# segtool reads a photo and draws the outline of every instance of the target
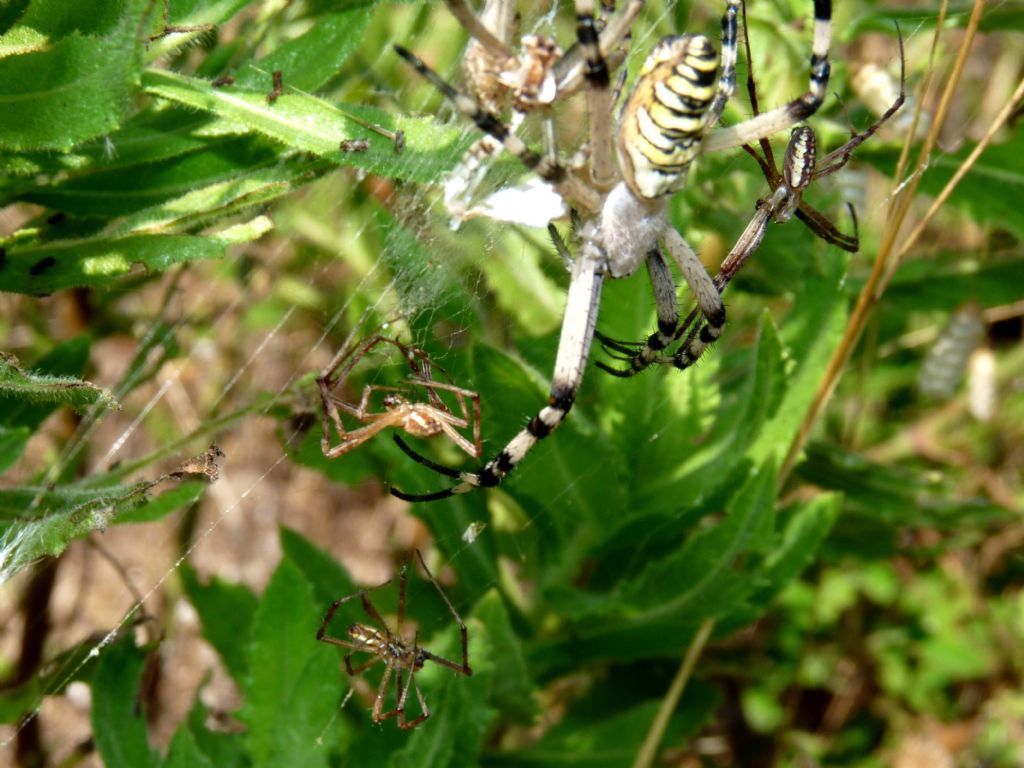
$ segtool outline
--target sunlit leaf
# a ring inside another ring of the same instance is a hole
[[[0,148],[18,151],[33,149],[65,149],[114,129],[120,123],[140,74],[136,36],[145,0],[132,0],[122,6],[116,26],[103,30],[103,37],[77,31],[44,48],[41,44],[34,50],[25,50],[0,58]],[[104,17],[86,13],[86,27],[95,33],[105,26]],[[63,17],[68,23],[67,30],[79,25],[68,17]],[[57,24],[50,31],[61,34]]]
[[[230,88],[216,88],[207,81],[164,71],[148,70],[143,76],[143,85],[148,93],[211,113],[221,120],[208,131],[218,133],[260,133],[296,150],[312,153],[341,165],[352,165],[365,168],[381,176],[431,182],[455,164],[470,144],[462,132],[439,126],[433,119],[402,117],[374,108],[357,105],[334,105],[307,94],[287,91],[272,104],[268,103],[265,92],[251,92]],[[402,131],[405,138],[403,151],[395,152],[395,142],[367,128],[368,124],[393,132]],[[366,152],[345,152],[340,149],[340,142],[347,139],[367,139],[371,147]]]

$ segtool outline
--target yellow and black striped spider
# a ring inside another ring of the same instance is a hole
[[[411,643],[402,636],[405,615],[408,563],[403,564],[401,571],[395,630],[391,629],[368,597],[368,592],[389,585],[391,580],[369,590],[364,589],[340,599],[332,603],[317,632],[317,640],[349,650],[344,659],[346,670],[351,677],[357,675],[378,663],[383,662],[385,667],[375,698],[371,716],[375,724],[396,716],[399,729],[410,730],[430,717],[430,712],[422,693],[415,681],[415,676],[428,660],[466,676],[473,675],[468,660],[468,630],[458,613],[427,567],[418,549],[416,555],[429,581],[434,585],[459,627],[462,652],[462,664],[438,656],[418,645],[418,632]],[[347,627],[347,639],[335,638],[326,633],[337,611],[342,605],[359,597],[364,611],[375,626],[353,623]],[[416,691],[421,713],[411,720],[406,717],[406,705],[410,690]],[[395,681],[395,709],[385,711],[385,699],[393,676]],[[357,652],[370,655],[370,659],[354,667],[350,661]]]
[[[581,215],[580,246],[572,264],[569,290],[548,403],[490,462],[472,472],[460,472],[428,460],[395,438],[408,456],[457,482],[451,488],[419,496],[391,488],[392,495],[409,500],[430,501],[500,483],[537,443],[560,425],[575,401],[589,355],[604,280],[628,277],[646,264],[657,307],[659,334],[672,338],[680,325],[676,288],[663,248],[691,287],[703,317],[721,326],[725,311],[716,285],[682,235],[670,225],[667,214],[667,197],[684,186],[690,165],[700,153],[734,148],[767,137],[809,118],[824,100],[829,74],[831,0],[813,0],[814,27],[808,91],[785,105],[728,128],[715,127],[734,88],[741,0],[727,0],[722,26],[721,60],[710,39],[702,34],[663,37],[647,59],[616,121],[608,57],[626,37],[641,4],[634,1],[599,24],[593,0],[576,0],[578,66],[567,69],[565,90],[584,85],[589,117],[588,168],[566,168],[554,158],[532,151],[493,114],[446,82],[406,49],[396,45],[397,53],[451,100],[457,109],[554,188],[567,207]]]
[[[803,194],[813,181],[837,172],[845,166],[855,150],[900,110],[905,100],[905,65],[902,38],[897,27],[901,68],[899,92],[894,101],[878,119],[862,132],[853,132],[848,142],[818,160],[817,155],[817,137],[810,127],[803,125],[793,130],[779,171],[770,142],[765,138],[759,139],[760,151],[746,143],[742,148],[756,160],[769,185],[771,195],[758,200],[755,214],[722,264],[713,281],[721,294],[760,245],[771,222],[786,223],[795,215],[817,237],[848,252],[855,252],[860,248],[854,207],[849,206],[855,233],[849,236],[837,229],[826,216],[803,199]],[[620,377],[630,377],[643,371],[652,364],[662,364],[684,369],[692,365],[712,343],[720,337],[724,326],[724,317],[704,317],[702,322],[694,324],[701,310],[698,306],[671,335],[657,331],[640,343],[620,342],[596,332],[603,346],[614,356],[628,364],[620,369],[601,362],[596,363],[602,370]],[[759,113],[746,21],[744,16],[744,34],[748,64],[747,88],[753,115]],[[680,340],[685,334],[686,338],[674,355],[661,355],[663,350]]]

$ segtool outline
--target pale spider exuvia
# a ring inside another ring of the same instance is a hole
[[[851,137],[842,146],[817,160],[817,137],[809,126],[799,126],[793,130],[784,155],[782,169],[778,170],[770,142],[766,138],[759,139],[760,151],[746,143],[742,148],[756,160],[769,185],[771,195],[758,200],[755,214],[721,265],[713,281],[721,294],[760,245],[771,222],[786,223],[795,215],[817,237],[848,252],[856,252],[859,248],[856,213],[849,205],[855,234],[848,235],[838,230],[826,216],[803,199],[803,194],[813,181],[837,172],[847,164],[855,150],[898,112],[905,102],[905,63],[902,37],[897,26],[901,70],[899,93],[881,116],[862,132],[851,131]],[[598,361],[597,366],[616,376],[629,377],[641,372],[652,364],[665,364],[684,369],[696,362],[707,347],[721,336],[725,319],[705,318],[694,324],[700,313],[698,309],[693,311],[671,336],[663,335],[660,330],[651,334],[645,342],[621,342],[595,332],[604,347],[628,366],[619,369]],[[752,62],[744,14],[744,34],[748,64],[747,89],[753,115],[759,114]],[[673,355],[660,355],[661,351],[685,335],[686,340]]]
[[[381,335],[374,335],[357,344],[343,347],[318,376],[317,380],[322,402],[322,451],[327,458],[336,458],[359,446],[386,428],[396,427],[414,436],[426,438],[444,434],[458,447],[474,458],[479,458],[482,452],[480,432],[480,398],[478,393],[456,386],[444,369],[432,364],[426,352]],[[396,346],[412,372],[412,377],[399,386],[369,384],[365,386],[358,404],[349,403],[334,394],[336,388],[343,387],[352,370],[373,348],[382,343]],[[341,414],[342,410],[366,426],[346,431]],[[429,402],[414,402],[406,397],[414,387],[425,390]],[[383,411],[372,412],[371,399],[376,392],[382,392]],[[438,392],[449,392],[455,402],[455,410],[445,403]],[[340,442],[331,446],[330,426],[332,422]],[[447,382],[434,380],[433,373],[435,368],[448,378]],[[472,429],[473,441],[468,440],[458,429]]]
[[[408,455],[457,483],[433,494],[408,494],[392,487],[391,493],[406,500],[430,501],[500,483],[537,443],[560,425],[576,399],[592,342],[604,279],[626,278],[645,263],[652,284],[661,334],[674,336],[679,324],[675,281],[661,248],[665,249],[689,285],[705,318],[721,326],[725,312],[717,287],[693,250],[667,220],[667,198],[684,185],[689,167],[700,153],[736,147],[772,135],[813,115],[824,100],[829,74],[831,0],[814,0],[814,28],[808,91],[787,104],[728,128],[714,128],[734,90],[740,0],[727,0],[722,26],[723,39],[721,61],[710,39],[703,34],[663,37],[647,59],[619,115],[617,141],[613,131],[613,93],[606,56],[628,33],[630,24],[622,21],[635,4],[615,15],[599,31],[593,0],[576,0],[577,34],[589,117],[589,161],[587,169],[568,168],[529,149],[496,115],[483,111],[473,99],[457,91],[408,50],[396,45],[396,51],[482,130],[501,142],[504,148],[556,189],[569,209],[578,211],[582,221],[579,251],[572,264],[566,307],[548,402],[495,458],[474,472],[460,472],[425,459],[396,438]]]
[[[461,664],[432,653],[418,644],[418,631],[410,642],[401,635],[404,627],[408,563],[403,564],[401,571],[395,630],[391,629],[371,601],[367,593],[387,586],[391,580],[369,590],[364,589],[335,601],[330,607],[317,631],[316,640],[350,650],[343,658],[349,676],[354,676],[381,662],[386,665],[377,690],[371,715],[373,722],[378,723],[396,716],[398,725],[402,730],[410,730],[430,717],[430,711],[415,679],[416,674],[428,660],[466,676],[473,675],[468,660],[468,632],[466,626],[450,601],[427,567],[418,549],[416,555],[427,577],[437,590],[459,627],[462,652]],[[375,626],[353,623],[346,628],[347,639],[332,637],[327,632],[334,615],[341,606],[354,598],[360,598],[363,609]],[[410,720],[406,718],[406,704],[410,689],[415,691],[420,707],[420,715]],[[395,680],[395,708],[384,712],[385,698],[393,675]],[[371,658],[353,668],[351,660],[355,653],[368,653]],[[403,672],[407,677],[403,685]]]

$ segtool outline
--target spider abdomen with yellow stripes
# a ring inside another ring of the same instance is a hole
[[[648,57],[621,112],[618,148],[624,179],[637,197],[651,200],[677,191],[684,185],[689,166],[700,152],[700,146],[709,115],[709,110],[717,92],[719,56],[710,40],[702,34],[664,37]]]

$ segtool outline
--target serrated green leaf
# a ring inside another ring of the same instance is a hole
[[[779,385],[785,388],[780,393],[780,401],[747,450],[746,456],[757,465],[768,459],[781,464],[818,389],[831,358],[845,331],[847,320],[847,305],[843,297],[843,281],[846,259],[831,251],[825,261],[825,274],[806,277],[794,302],[794,308],[784,323],[784,335],[787,340],[786,359],[792,369],[779,378]]]
[[[838,517],[842,502],[842,496],[838,494],[822,494],[790,511],[779,540],[767,555],[759,575],[760,586],[745,605],[720,622],[719,629],[723,631],[740,628],[753,622],[767,610],[775,599],[812,561]]]
[[[135,35],[145,0],[133,0],[121,6],[117,24],[103,37],[88,36],[76,31],[45,47],[0,58],[0,148],[17,151],[48,149],[66,150],[79,143],[115,129],[127,107],[140,73]]]
[[[287,91],[272,104],[268,104],[265,92],[249,92],[228,88],[216,88],[202,79],[151,69],[143,74],[143,84],[147,93],[215,114],[220,120],[209,129],[210,135],[232,133],[260,133],[300,152],[309,152],[338,164],[362,167],[383,177],[432,182],[455,165],[471,143],[462,131],[439,126],[433,119],[396,116],[382,110],[359,105],[334,105],[310,95]],[[372,124],[390,131],[403,131],[406,147],[400,154],[395,152],[393,141],[366,128],[365,124]],[[370,149],[364,152],[342,152],[338,146],[345,139],[367,139]]]
[[[217,651],[231,676],[240,683],[248,678],[248,661],[251,627],[258,603],[257,598],[246,586],[230,584],[214,576],[207,584],[200,583],[195,570],[183,565],[181,572],[184,588],[189,600],[196,609],[203,624],[205,637]]]
[[[140,679],[146,656],[135,646],[130,634],[102,650],[93,681],[91,716],[96,747],[107,768],[142,768],[159,765],[158,755],[150,749],[147,736],[145,714],[140,701]]]
[[[337,656],[329,646],[316,640],[319,608],[314,601],[312,589],[291,560],[283,559],[271,579],[254,616],[247,677],[243,685],[246,693],[246,703],[241,715],[249,728],[248,743],[254,766],[303,765],[308,766],[326,765],[336,732],[328,727],[335,717],[341,694]]]
[[[811,561],[818,547],[828,533],[838,516],[842,500],[840,494],[822,494],[808,502],[800,504],[790,513],[778,545],[766,558],[764,572],[769,588],[776,593],[798,575]]]
[[[758,438],[766,421],[773,416],[782,400],[786,385],[786,369],[782,346],[776,326],[768,314],[762,313],[752,372],[746,378],[745,386],[734,394],[733,400],[720,408],[715,426],[700,449],[692,452],[680,463],[675,472],[649,483],[641,498],[644,505],[661,506],[671,504],[677,509],[686,509],[695,505],[698,500],[714,493],[714,489],[708,487],[717,479],[724,482],[745,464],[753,464],[746,453]]]
[[[109,174],[119,169],[164,161],[199,151],[210,145],[210,140],[196,134],[198,130],[210,120],[205,114],[179,108],[175,105],[166,105],[162,109],[141,111],[127,118],[118,130],[80,145],[67,153],[33,152],[0,158],[0,169],[7,163],[10,173],[19,176],[31,176],[45,173],[55,178],[67,174],[72,178],[97,173]],[[12,199],[27,199],[27,194],[42,192],[37,179],[27,177],[22,184],[9,186],[4,195]]]
[[[689,616],[690,622],[717,617],[731,600],[722,598],[732,592],[732,579],[741,575],[734,570],[737,562],[745,553],[765,550],[769,544],[774,515],[775,473],[769,468],[763,468],[750,479],[729,504],[724,520],[712,526],[703,528],[692,535],[681,549],[661,562],[653,563],[636,578],[622,583],[619,596],[625,604],[631,606],[630,614],[649,622],[670,615]]]
[[[952,528],[983,525],[1005,517],[1009,512],[981,496],[959,497],[949,480],[936,473],[876,462],[829,443],[819,441],[808,444],[805,461],[797,467],[801,478],[820,487],[844,492],[847,508],[896,529],[909,526],[932,525]]]
[[[255,207],[261,207],[311,181],[323,171],[322,165],[297,161],[280,163],[273,168],[248,172],[243,177],[214,183],[197,188],[181,196],[128,216],[112,229],[111,235],[131,235],[136,232],[170,234],[193,231],[208,226]],[[225,243],[247,242],[263,235],[272,228],[270,218],[258,216],[249,223],[253,233],[245,239],[229,234],[230,230],[218,231],[211,239]]]
[[[755,565],[769,546],[774,518],[775,472],[769,465],[760,469],[739,490],[728,505],[724,519],[695,531],[682,546],[647,566],[638,576],[621,580],[615,594],[593,599],[581,595],[574,603],[560,602],[557,606],[575,619],[568,631],[572,639],[548,644],[538,649],[533,660],[542,665],[580,664],[583,660],[613,658],[622,660],[677,653],[704,619],[717,618],[740,609],[757,586]]]
[[[358,588],[347,573],[330,554],[316,546],[300,534],[283,526],[280,530],[280,538],[282,550],[286,557],[300,569],[308,582],[313,586],[317,602],[325,612],[331,603],[341,597],[356,592]]]

